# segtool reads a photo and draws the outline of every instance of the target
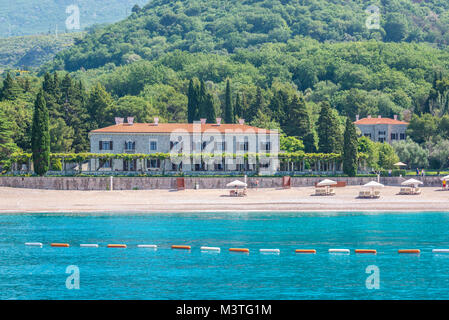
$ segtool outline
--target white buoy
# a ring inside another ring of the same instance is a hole
[[[280,249],[260,249],[260,252],[263,253],[280,253]]]
[[[42,243],[38,242],[26,242],[25,245],[28,246],[38,246],[42,247],[43,245]]]
[[[222,250],[218,247],[212,247],[202,246],[200,249],[203,251],[215,251],[219,252]]]
[[[433,249],[432,252],[435,253],[449,253],[449,249]]]
[[[157,245],[143,244],[137,245],[138,248],[151,248],[156,249],[157,247]]]
[[[80,244],[80,247],[93,247],[97,248],[100,246],[97,244]]]
[[[350,252],[350,250],[348,249],[329,249],[329,253],[345,253],[349,254]]]

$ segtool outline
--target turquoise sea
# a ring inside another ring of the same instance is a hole
[[[311,213],[304,212],[290,213],[273,212],[253,213],[197,213],[137,215],[83,214],[22,214],[0,215],[0,299],[449,299],[449,254],[433,254],[433,248],[449,248],[449,213],[349,213],[339,212]],[[366,289],[366,279],[371,275],[365,270],[374,264],[379,270],[379,289]],[[79,271],[79,289],[67,289],[67,266],[76,266]],[[329,248],[351,248],[350,255],[328,253]],[[398,254],[397,249],[419,248],[422,254]],[[377,249],[377,255],[353,253],[356,248]],[[200,246],[221,247],[221,253],[201,252]],[[260,254],[260,248],[279,248],[281,254]],[[108,243],[127,243],[127,249],[105,248]],[[317,249],[317,254],[295,254],[294,249]],[[228,248],[249,248],[251,253],[229,253]],[[158,250],[137,248],[137,244],[157,244]],[[170,245],[191,245],[191,250],[173,250]],[[80,243],[98,243],[100,248],[80,248]],[[49,247],[52,242],[69,243],[69,248]],[[43,247],[26,247],[24,242],[43,242]]]

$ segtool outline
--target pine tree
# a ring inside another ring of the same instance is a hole
[[[235,120],[234,111],[232,104],[231,92],[230,85],[230,81],[228,78],[226,84],[225,102],[224,113],[224,117],[225,123],[234,123]]]
[[[12,123],[3,110],[4,109],[0,109],[0,164],[5,160],[7,160],[10,155],[18,149],[17,145],[14,142],[12,137],[13,133],[12,127]]]
[[[256,118],[259,111],[259,110],[264,111],[265,107],[264,101],[261,88],[259,86],[257,89],[256,96],[253,102],[250,106],[249,109],[246,114],[247,120],[249,122],[250,122]]]
[[[336,115],[332,110],[330,104],[326,101],[321,103],[321,108],[320,115],[318,121],[318,136],[319,140],[318,144],[319,148],[319,152],[324,153],[337,153],[341,152],[342,139],[342,135],[340,131],[339,125],[339,121]]]
[[[343,158],[343,172],[349,176],[352,177],[356,176],[358,167],[357,162],[357,149],[358,143],[356,131],[355,126],[348,116],[346,122],[346,126],[344,135]]]
[[[11,77],[10,73],[7,73],[5,80],[3,81],[3,85],[2,89],[0,93],[0,100],[15,100],[22,92],[22,90],[18,84],[16,80]]]
[[[304,100],[302,96],[294,95],[289,105],[288,110],[287,118],[285,122],[285,126],[283,128],[284,132],[289,136],[294,136],[298,138],[303,141],[304,147],[304,151],[308,153],[316,152],[316,142],[315,135],[312,128],[311,123],[310,117]]]
[[[92,123],[92,127],[103,127],[113,123],[113,120],[107,118],[107,113],[108,109],[112,107],[113,103],[112,97],[110,95],[100,83],[96,83],[98,84],[92,88],[90,92],[87,107]]]
[[[50,146],[49,123],[49,114],[44,97],[43,89],[42,91],[41,89],[36,98],[34,109],[33,123],[32,128],[32,149],[34,169],[35,173],[42,176],[48,171],[50,163]]]
[[[53,75],[53,77],[48,73],[45,74],[43,84],[44,98],[46,102],[47,108],[49,112],[50,118],[54,119],[62,116],[63,114],[62,112],[60,92],[59,87],[60,84],[56,71]]]

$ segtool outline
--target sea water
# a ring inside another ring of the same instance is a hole
[[[0,215],[0,299],[449,299],[449,254],[433,254],[433,248],[449,248],[449,213],[349,213],[341,212],[303,213],[262,212],[219,213],[200,212],[176,214],[132,214],[127,215],[107,214],[22,214]],[[350,249],[350,254],[329,254],[328,248]],[[421,254],[398,254],[397,249],[421,249]],[[355,254],[353,249],[377,249],[377,254]],[[200,246],[221,247],[221,252],[201,252]],[[295,254],[294,249],[317,249],[317,254]],[[228,252],[229,248],[249,248],[249,254]],[[258,251],[262,249],[280,249],[280,254],[263,254]],[[170,245],[190,245],[192,250],[173,250]],[[49,245],[54,242],[71,244],[69,248],[56,248]],[[109,243],[128,245],[126,249],[106,248]],[[44,247],[26,247],[24,242],[42,242]],[[378,289],[367,284],[374,275],[378,278]],[[137,248],[137,244],[155,244],[159,248]],[[99,244],[98,249],[78,246],[86,243]],[[79,287],[73,285],[77,276]]]

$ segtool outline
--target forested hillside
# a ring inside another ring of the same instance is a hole
[[[449,44],[449,2],[434,0],[419,1],[407,0],[294,0],[287,1],[275,0],[190,0],[178,1],[154,0],[125,20],[102,29],[94,31],[75,47],[59,56],[55,65],[69,71],[99,67],[107,63],[122,64],[130,54],[145,59],[153,59],[176,49],[189,52],[216,52],[221,54],[232,53],[239,48],[256,47],[265,43],[285,42],[297,36],[307,36],[322,42],[327,41],[356,41],[374,39],[397,42],[427,42],[437,44]],[[380,29],[368,29],[365,24],[370,14],[364,11],[373,4],[380,9]]]
[[[52,60],[59,51],[66,49],[74,44],[74,39],[83,37],[83,33],[80,32],[76,33],[71,33],[55,35],[41,35],[5,38],[0,38],[0,68],[22,68],[27,69],[40,67],[43,64]]]
[[[0,0],[0,37],[5,37],[54,33],[57,29],[61,33],[69,31],[80,31],[94,24],[112,23],[124,18],[131,13],[131,9],[135,4],[142,5],[148,2],[147,0],[41,0]],[[67,8],[72,5],[77,6],[79,10],[79,14],[80,30],[67,30],[66,25],[66,19],[74,13],[72,12],[66,13]]]
[[[211,121],[220,116],[228,123],[243,118],[252,125],[278,129],[291,138],[283,138],[283,149],[293,151],[341,153],[346,119],[354,120],[356,115],[363,117],[368,115],[390,117],[394,115],[411,122],[409,133],[411,140],[394,147],[402,160],[425,166],[441,167],[447,165],[449,154],[449,52],[445,44],[446,4],[439,4],[435,1],[378,1],[382,19],[380,30],[367,29],[365,25],[367,1],[273,1],[217,1],[191,0],[178,2],[157,0],[142,8],[136,7],[127,19],[109,26],[93,29],[70,48],[59,53],[54,61],[43,68],[41,76],[10,76],[4,80],[0,94],[0,107],[9,117],[13,140],[23,150],[30,150],[29,137],[34,99],[41,86],[50,109],[53,152],[88,151],[87,131],[112,124],[115,116],[135,116],[137,122],[151,121],[155,115],[163,121],[184,122],[204,117]],[[374,168],[389,168],[397,157],[390,145],[371,144],[363,138],[359,149],[372,155],[368,163]],[[329,132],[332,127],[332,140],[321,132]],[[429,20],[429,15],[439,19]]]

